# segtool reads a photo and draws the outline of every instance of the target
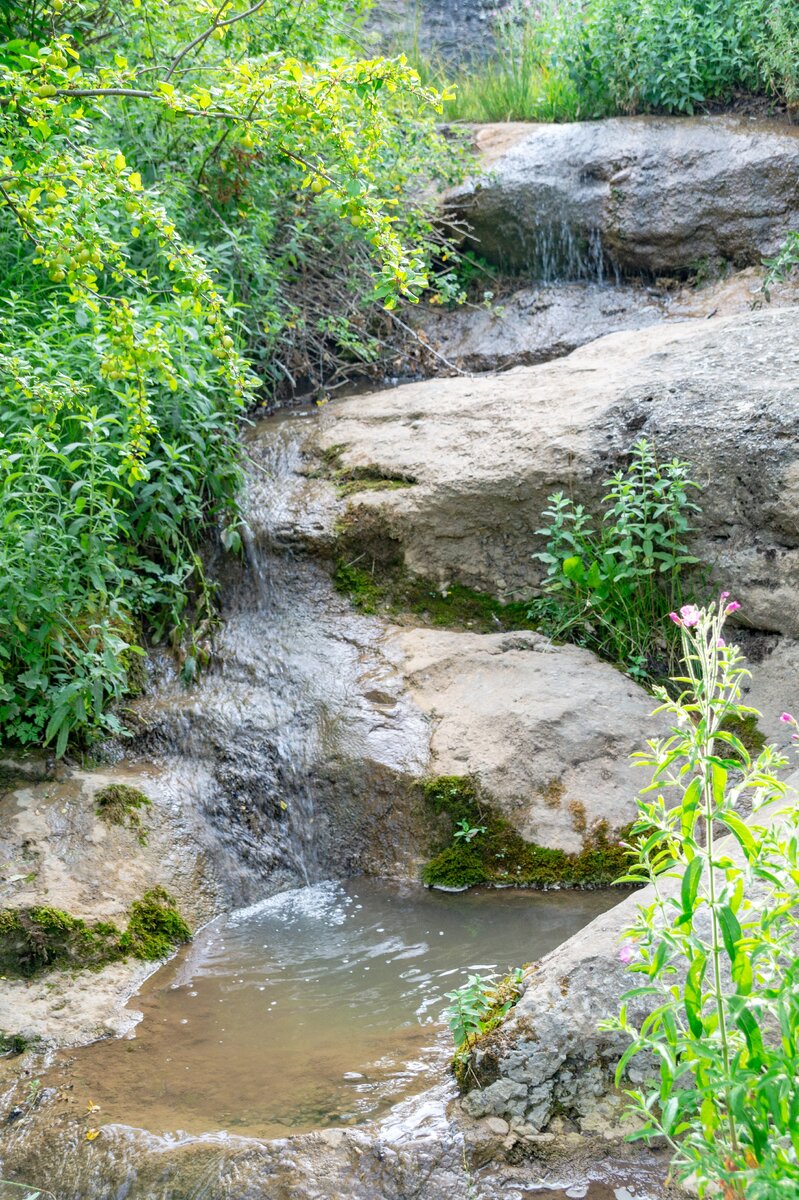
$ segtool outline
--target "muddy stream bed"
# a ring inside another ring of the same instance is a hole
[[[453,1049],[441,1016],[447,992],[463,984],[470,973],[503,973],[548,951],[618,899],[614,891],[532,893],[510,890],[450,894],[363,879],[345,883],[326,882],[280,894],[205,928],[190,948],[154,975],[131,1004],[144,1015],[131,1038],[105,1041],[63,1055],[42,1080],[43,1086],[66,1088],[75,1106],[99,1105],[94,1124],[122,1123],[162,1134],[226,1132],[266,1138],[362,1122],[382,1116],[393,1104],[431,1085]]]

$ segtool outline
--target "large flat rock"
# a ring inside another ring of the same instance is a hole
[[[550,493],[559,489],[595,508],[609,474],[623,464],[634,441],[643,434],[654,442],[661,460],[676,456],[691,461],[694,479],[703,487],[695,550],[713,569],[718,581],[736,592],[751,626],[797,636],[799,624],[799,309],[787,308],[649,328],[607,336],[555,362],[483,377],[436,380],[346,400],[326,407],[320,423],[309,425],[305,453],[311,457],[334,447],[344,468],[374,468],[388,476],[415,480],[412,487],[358,492],[344,501],[350,538],[374,543],[376,529],[400,548],[408,568],[445,586],[454,580],[508,598],[528,596],[540,582],[541,566],[532,555],[542,545],[535,535]]]
[[[744,267],[776,252],[787,233],[799,225],[799,127],[726,115],[693,118],[639,117],[567,124],[488,126],[478,132],[478,147],[485,146],[488,169],[450,194],[450,203],[472,226],[472,239],[482,256],[506,269],[529,273],[538,278],[597,278],[609,272],[660,274],[689,272],[708,260],[724,260]]]
[[[428,775],[471,776],[528,841],[576,852],[582,849],[586,836],[601,821],[614,831],[633,820],[638,779],[629,757],[660,729],[660,721],[651,716],[656,701],[635,682],[585,650],[572,646],[557,647],[535,633],[479,634],[423,629],[401,629],[392,638],[402,654],[403,671],[412,698],[431,721],[431,754]]]

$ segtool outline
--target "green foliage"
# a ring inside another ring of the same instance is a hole
[[[663,617],[679,606],[682,598],[681,577],[684,568],[698,561],[688,553],[686,540],[691,531],[690,514],[699,510],[688,498],[688,489],[697,487],[688,480],[688,464],[676,460],[660,465],[647,439],[640,439],[633,448],[629,469],[617,472],[605,485],[610,489],[602,501],[605,507],[597,529],[585,509],[560,493],[552,495],[544,515],[548,525],[536,532],[547,539],[546,550],[536,555],[547,567],[543,598],[530,606],[530,616],[554,639],[567,639],[588,647],[609,660],[624,665],[630,674],[643,678],[663,676],[669,668],[673,646],[679,641],[675,626],[664,626]]]
[[[569,120],[654,111],[689,113],[711,101],[724,102],[740,91],[769,96],[792,107],[799,104],[799,12],[793,0],[546,0],[531,6],[524,0],[513,0],[499,12],[495,30],[498,52],[484,66],[459,75],[450,114],[473,120],[523,119],[532,120]]]
[[[435,813],[448,814],[451,824],[451,837],[424,867],[421,877],[426,886],[460,889],[482,884],[542,888],[570,886],[593,887],[610,885],[627,870],[628,856],[623,841],[627,831],[622,829],[614,838],[603,821],[588,831],[583,824],[584,845],[582,851],[571,853],[526,842],[505,817],[494,810],[471,778],[454,776],[429,779],[423,786],[426,800]]]
[[[63,754],[70,736],[120,730],[111,708],[126,692],[141,637],[180,644],[184,676],[190,679],[204,661],[214,602],[198,550],[208,538],[239,548],[237,422],[260,390],[334,374],[377,354],[370,316],[418,295],[433,268],[446,292],[453,269],[440,256],[442,242],[422,208],[405,200],[421,169],[430,180],[438,154],[447,179],[458,169],[433,124],[441,102],[403,61],[355,59],[329,32],[343,16],[344,0],[293,4],[264,0],[242,10],[198,0],[56,0],[4,5],[0,14],[0,487],[0,736],[21,743],[51,742]]]
[[[95,797],[96,808],[99,816],[108,823],[125,827],[134,830],[141,845],[147,845],[147,834],[142,825],[142,810],[151,807],[151,801],[147,795],[139,789],[125,784],[111,784],[99,790]]]
[[[168,955],[180,944],[190,939],[190,930],[174,907],[174,901],[163,888],[157,887],[144,893],[142,899],[131,906],[129,922],[125,933],[109,922],[89,923],[64,911],[47,906],[0,910],[0,974],[28,978],[47,969],[98,967],[131,956],[146,960],[155,960]]]
[[[18,1033],[14,1034],[7,1033],[0,1030],[0,1055],[20,1055],[24,1053],[35,1045],[37,1039],[26,1036]]]
[[[457,1051],[467,1048],[480,1036],[497,1026],[521,995],[523,974],[522,969],[518,968],[498,981],[494,977],[471,974],[464,985],[446,994],[446,998],[451,1002],[442,1015],[449,1025]]]
[[[754,758],[733,728],[756,713],[741,703],[742,684],[747,675],[738,647],[726,645],[722,636],[726,615],[738,607],[723,594],[718,605],[683,612],[682,629],[685,674],[674,681],[683,690],[676,700],[661,689],[662,709],[674,719],[671,736],[655,741],[636,759],[652,771],[652,782],[639,797],[635,862],[628,878],[654,884],[654,901],[640,908],[621,955],[639,982],[624,995],[619,1015],[603,1026],[626,1034],[631,1041],[618,1066],[619,1083],[630,1060],[640,1055],[653,1076],[643,1087],[630,1091],[631,1111],[641,1126],[636,1136],[665,1138],[673,1152],[673,1172],[679,1182],[690,1178],[699,1195],[765,1200],[796,1195],[799,1187],[799,1146],[796,1115],[799,1110],[799,979],[797,893],[799,873],[799,811],[778,774],[787,762],[773,746],[764,746]],[[720,848],[720,834],[729,835],[735,851]],[[750,806],[753,815],[747,823],[741,818]]]

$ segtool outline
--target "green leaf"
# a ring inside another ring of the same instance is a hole
[[[704,860],[700,855],[696,855],[690,863],[683,876],[681,887],[681,900],[683,914],[685,918],[692,916],[704,865]]]
[[[707,961],[705,955],[700,953],[692,961],[687,974],[684,990],[684,1005],[689,1026],[693,1036],[699,1038],[704,1034],[704,1024],[702,1018],[703,1001],[702,996],[702,985]]]
[[[578,585],[582,583],[585,575],[583,560],[578,556],[573,556],[564,560],[562,566],[563,574],[570,580]]]

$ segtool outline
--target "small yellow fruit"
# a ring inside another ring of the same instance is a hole
[[[226,335],[221,339],[222,346],[226,349],[232,349],[234,345],[233,337]]]
[[[37,96],[42,99],[51,97],[55,95],[57,91],[56,87],[50,84],[46,84],[39,87],[36,92]]]
[[[50,272],[49,278],[56,283],[60,283],[64,281],[66,277],[65,271],[59,268]]]
[[[320,178],[315,178],[311,185],[311,189],[314,194],[319,194],[323,191],[325,186],[325,182]]]

